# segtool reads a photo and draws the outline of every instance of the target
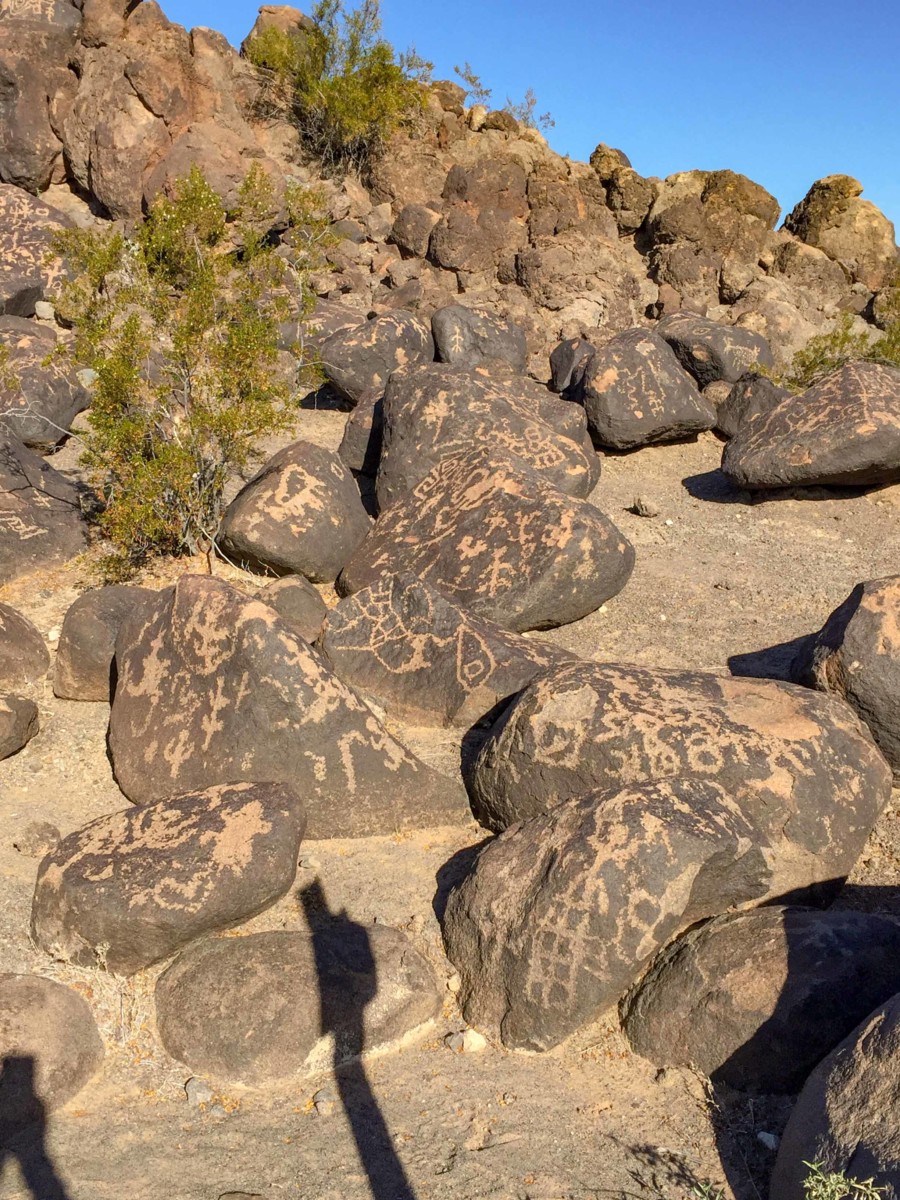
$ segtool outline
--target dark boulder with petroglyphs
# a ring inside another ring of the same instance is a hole
[[[56,471],[44,459],[15,439],[0,437],[0,579],[7,582],[41,568],[61,563],[81,553],[87,546],[86,525],[82,515],[79,491],[75,485]]]
[[[774,361],[768,342],[759,334],[741,327],[724,325],[690,312],[679,312],[663,318],[657,325],[657,332],[672,348],[682,367],[693,375],[701,388],[720,379],[733,384],[752,366],[773,367]]]
[[[577,398],[581,381],[588,361],[595,352],[595,346],[583,337],[565,339],[553,350],[550,356],[551,380],[550,385],[552,390],[569,398]]]
[[[499,720],[474,764],[470,786],[474,815],[488,828],[499,830],[552,808],[558,802],[594,788],[635,785],[650,780],[690,774],[714,780],[727,789],[776,853],[775,895],[806,888],[815,899],[829,897],[853,866],[890,794],[890,770],[865,728],[844,702],[783,682],[611,664],[575,663],[546,671],[524,690]]]
[[[691,931],[663,950],[623,1006],[623,1024],[633,1050],[660,1066],[677,1065],[697,1067],[715,1083],[753,1092],[778,1093],[799,1091],[811,1070],[873,1009],[900,990],[900,923],[872,913],[826,911],[778,906],[725,915]]]
[[[89,406],[90,394],[71,365],[57,355],[57,338],[52,330],[20,317],[0,317],[0,354],[5,347],[5,363],[0,374],[0,428],[32,448],[49,450],[66,437],[75,416]]]
[[[581,370],[577,392],[587,414],[589,428],[596,443],[616,449],[629,449],[646,444],[688,437],[711,428],[715,421],[715,408],[699,392],[691,377],[682,369],[674,354],[662,338],[648,330],[636,328],[618,335],[591,355]]]
[[[298,852],[305,826],[305,812],[300,798],[285,784],[245,783],[219,786],[102,817],[63,839],[40,863],[32,907],[31,934],[36,944],[54,957],[83,966],[103,965],[116,974],[129,975],[165,958],[202,935],[234,926],[271,906],[289,890],[296,874]]]
[[[634,549],[613,523],[595,507],[566,495],[514,457],[483,448],[445,458],[415,487],[385,510],[338,580],[339,591],[346,596],[370,586],[387,573],[409,573],[437,589],[462,608],[516,632],[558,626],[581,618],[623,589],[634,566]]]
[[[430,328],[412,314],[403,311],[385,314],[356,327],[336,333],[320,346],[320,355],[323,369],[328,380],[341,394],[355,404],[366,391],[385,387],[392,372],[400,367],[434,361],[434,344]]]
[[[336,454],[306,441],[298,441],[276,453],[233,499],[221,521],[218,542],[225,555],[237,563],[275,574],[295,573],[316,582],[332,582],[366,536],[371,524],[351,473]]]
[[[475,367],[485,361],[497,360],[505,362],[520,372],[525,369],[527,357],[526,331],[507,318],[501,317],[484,308],[474,308],[456,304],[443,307],[433,314],[431,324],[438,361],[468,368]]]
[[[37,705],[30,699],[13,694],[0,695],[0,760],[15,754],[25,746],[39,730],[39,718]]]
[[[110,702],[112,683],[111,675],[117,634],[122,623],[133,615],[141,603],[155,595],[151,589],[128,585],[110,585],[89,590],[77,598],[67,611],[63,622],[55,660],[54,695],[71,700]]]
[[[347,418],[340,445],[337,452],[340,459],[351,471],[370,476],[376,476],[381,455],[383,431],[383,389],[376,389],[363,395]]]
[[[715,428],[727,438],[736,436],[741,426],[758,416],[765,415],[783,401],[787,400],[791,393],[766,376],[751,371],[744,374],[731,388],[727,396],[717,408]]]
[[[42,636],[32,622],[10,605],[0,602],[0,692],[36,683],[46,675],[50,665],[50,656]]]
[[[471,874],[450,895],[443,922],[445,950],[460,974],[463,1013],[469,1023],[500,1038],[507,1047],[547,1051],[616,1003],[657,951],[694,922],[765,895],[772,881],[765,840],[728,789],[709,779],[675,778],[586,793],[510,829],[482,850]]]
[[[896,780],[900,782],[900,575],[859,584],[829,617],[820,631],[801,647],[793,666],[793,677],[800,683],[836,694],[848,702],[867,726],[892,769]]]
[[[28,317],[34,314],[34,307],[59,281],[63,265],[52,254],[54,236],[71,224],[70,219],[59,211],[19,188],[0,182],[0,313]]]
[[[117,686],[110,716],[109,747],[117,781],[128,798],[142,805],[179,793],[240,781],[284,782],[296,790],[308,809],[308,837],[353,837],[466,821],[468,812],[460,785],[424,765],[390,736],[372,712],[326,666],[315,650],[270,608],[218,580],[188,575],[161,593],[121,627],[116,646]]]
[[[848,363],[800,395],[787,396],[766,413],[741,427],[723,451],[722,470],[738,487],[754,490],[792,486],[884,484],[900,480],[900,369],[872,362],[859,361]]]
[[[274,609],[283,620],[292,627],[308,642],[314,643],[319,635],[328,610],[319,592],[302,576],[287,576],[270,583],[257,594],[257,599]]]
[[[337,675],[358,692],[371,696],[393,716],[414,725],[460,725],[467,728],[519,691],[544,668],[576,657],[540,639],[522,637],[463,610],[426,583],[411,576],[387,574],[368,587],[347,598],[328,614],[320,645],[326,659]]]

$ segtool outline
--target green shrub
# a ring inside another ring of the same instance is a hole
[[[312,13],[317,28],[307,31],[286,32],[270,27],[248,41],[245,52],[267,86],[269,102],[291,113],[305,145],[329,170],[364,169],[400,125],[421,113],[426,96],[423,87],[432,67],[412,50],[400,57],[381,35],[379,0],[364,0],[358,8],[347,12],[341,0],[319,0]]]
[[[862,1181],[848,1176],[842,1172],[827,1171],[823,1163],[803,1161],[809,1172],[804,1180],[803,1187],[807,1200],[880,1200],[888,1188],[875,1185],[873,1178]]]
[[[549,111],[536,116],[537,97],[532,87],[527,87],[523,101],[515,102],[508,95],[503,110],[512,115],[523,127],[547,130],[556,124]],[[493,91],[485,86],[468,61],[461,67],[455,66],[454,71],[461,81],[469,102],[488,105]]]
[[[72,357],[97,373],[84,439],[84,464],[101,500],[100,526],[113,545],[109,574],[126,575],[151,554],[195,552],[213,549],[227,480],[253,460],[255,440],[290,423],[292,388],[276,372],[279,324],[296,310],[307,311],[313,300],[304,280],[316,257],[315,197],[296,189],[280,200],[266,171],[254,165],[241,186],[237,209],[230,213],[196,167],[175,185],[174,198],[158,198],[143,225],[130,238],[115,229],[63,231],[54,248],[67,259],[71,275],[56,303],[75,325]],[[272,235],[274,223],[298,232],[294,281]]]

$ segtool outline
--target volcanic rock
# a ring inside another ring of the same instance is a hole
[[[50,656],[42,636],[32,622],[9,605],[0,602],[0,691],[6,691],[35,683],[47,673],[50,663]]]
[[[133,615],[140,604],[155,594],[151,589],[126,585],[111,585],[85,592],[75,600],[66,613],[61,630],[55,664],[54,695],[71,700],[110,702],[112,688],[112,672],[116,638],[121,624]]]

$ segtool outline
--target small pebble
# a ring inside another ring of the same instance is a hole
[[[665,520],[664,524],[669,527],[673,526],[674,522],[673,519],[669,518]]]
[[[188,1102],[193,1107],[198,1107],[203,1104],[207,1104],[212,1100],[213,1092],[209,1085],[199,1077],[191,1077],[185,1083],[184,1088]]]
[[[446,986],[449,991],[454,994],[458,993],[461,987],[461,979],[458,972],[454,972],[447,980]]]
[[[488,1047],[487,1039],[475,1030],[468,1028],[464,1031],[448,1035],[446,1039],[446,1044],[450,1049],[460,1053],[481,1053]]]
[[[25,826],[21,834],[16,837],[12,844],[15,850],[32,858],[42,858],[56,847],[61,839],[61,833],[54,825],[45,821],[34,821]]]
[[[209,1115],[218,1118],[223,1118],[228,1116],[228,1113],[222,1104],[216,1103],[211,1105],[207,1111]]]
[[[299,866],[305,870],[318,870],[320,867],[320,861],[315,857],[311,855],[304,855],[299,861]]]
[[[34,306],[34,315],[39,320],[51,321],[55,319],[55,311],[53,305],[46,301],[41,300],[36,302]]]
[[[659,509],[651,502],[642,497],[636,497],[629,511],[636,515],[646,518],[652,518],[659,515]]]
[[[48,633],[48,641],[53,642],[58,642],[60,637],[61,631],[59,627],[55,627],[50,629]]]
[[[780,1138],[776,1135],[770,1132],[764,1131],[759,1131],[756,1136],[758,1141],[764,1146],[771,1151],[777,1151],[780,1143]]]
[[[323,1088],[316,1092],[313,1098],[313,1103],[318,1115],[323,1116],[331,1115],[336,1110],[337,1104],[337,1098],[332,1090],[328,1088]]]

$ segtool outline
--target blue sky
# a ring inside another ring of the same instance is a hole
[[[788,210],[817,178],[839,172],[856,176],[871,199],[900,227],[900,2],[894,0],[690,0],[586,0],[554,4],[539,0],[381,0],[384,34],[401,50],[414,43],[420,54],[435,63],[435,77],[452,77],[453,66],[468,60],[501,105],[508,95],[518,101],[530,85],[537,94],[539,111],[550,110],[557,124],[546,134],[554,149],[584,161],[600,140],[622,148],[641,174],[662,176],[692,168],[733,168],[767,187]],[[234,0],[161,0],[167,15],[185,25],[212,25],[238,45],[255,18],[255,6]]]

